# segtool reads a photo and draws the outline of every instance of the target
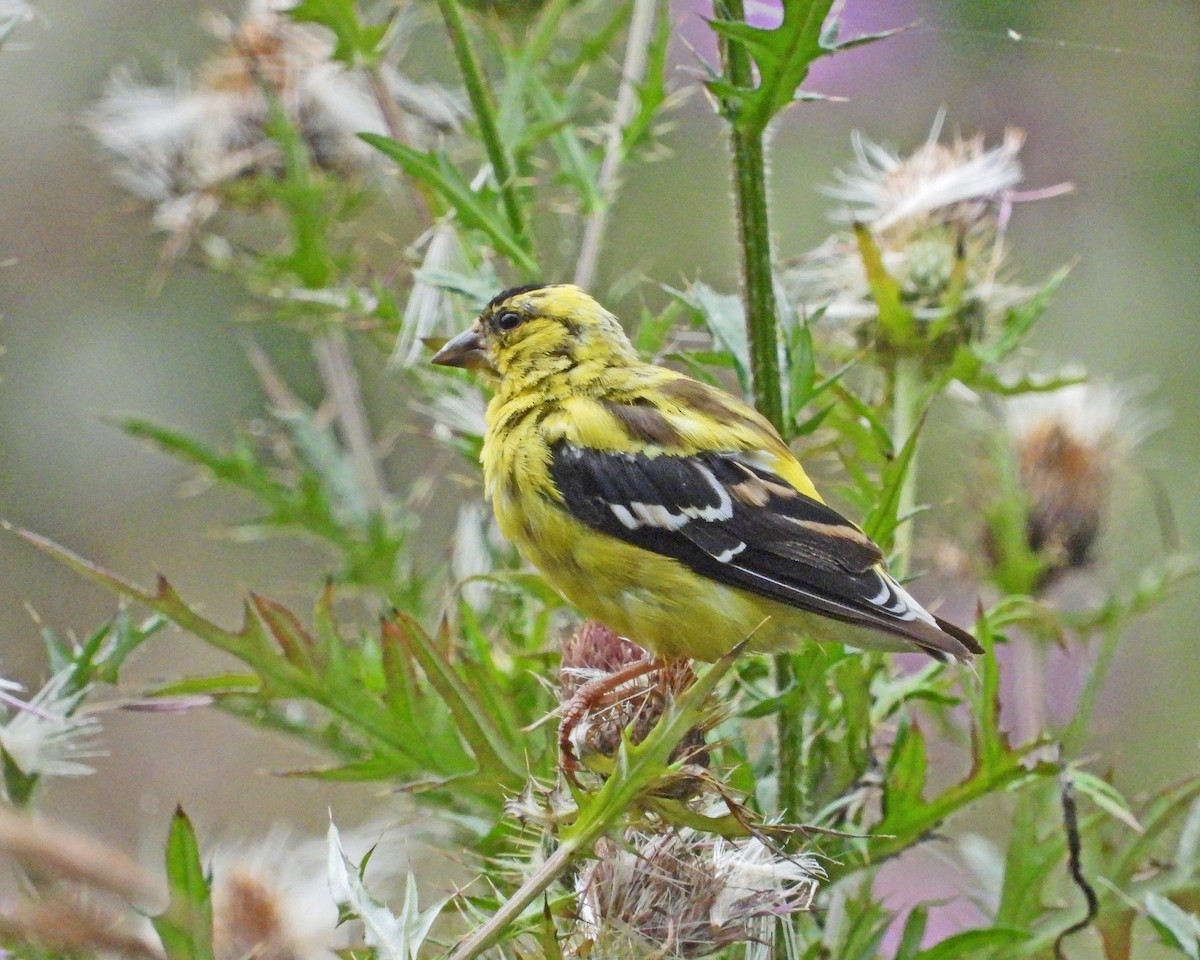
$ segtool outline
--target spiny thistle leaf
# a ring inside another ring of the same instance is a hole
[[[473,189],[443,153],[424,153],[384,136],[364,133],[359,136],[366,142],[393,160],[410,176],[434,189],[446,204],[454,210],[464,225],[478,230],[490,239],[498,251],[523,270],[533,273],[539,271],[536,263],[496,208],[487,192]]]
[[[332,55],[333,59],[352,67],[375,63],[382,54],[390,27],[389,23],[376,25],[364,24],[359,17],[356,0],[303,0],[286,12],[294,21],[315,23],[328,28],[336,37],[336,45]]]
[[[151,920],[168,960],[213,960],[213,919],[210,882],[201,865],[198,845],[191,823],[181,808],[177,808],[171,822],[166,851],[166,872],[169,888],[169,902],[166,910]]]
[[[328,834],[328,865],[330,890],[344,920],[356,916],[364,925],[367,941],[377,956],[390,960],[417,960],[420,949],[448,898],[437,901],[423,912],[418,909],[418,896],[415,878],[409,873],[404,902],[398,917],[369,892],[363,880],[365,862],[356,868],[345,855],[337,828],[331,822]]]
[[[500,783],[516,789],[524,780],[525,768],[495,725],[489,713],[467,688],[463,680],[426,632],[412,618],[396,612],[391,619],[384,621],[382,627],[387,643],[397,642],[420,667],[429,682],[438,692],[454,717],[460,734],[470,747],[481,770],[490,772]]]
[[[727,19],[712,19],[709,26],[728,42],[741,44],[753,60],[758,71],[758,85],[750,88],[735,86],[723,80],[714,78],[708,82],[709,89],[722,100],[726,114],[737,126],[753,135],[760,134],[774,116],[794,101],[813,61],[831,51],[822,45],[825,22],[834,0],[789,0],[783,4],[783,20],[777,28],[767,29]]]

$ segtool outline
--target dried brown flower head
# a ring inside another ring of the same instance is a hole
[[[664,661],[653,671],[619,686],[594,704],[572,729],[571,740],[575,755],[586,762],[589,755],[608,757],[615,755],[626,732],[634,744],[641,743],[656,725],[672,699],[680,695],[695,682],[696,676],[687,660]],[[571,701],[584,684],[618,672],[631,664],[646,660],[648,656],[643,649],[599,623],[589,620],[564,641],[560,678],[561,698],[564,703]],[[692,729],[683,739],[672,754],[672,761],[682,760],[705,767],[708,762],[703,729]]]
[[[1076,384],[1047,394],[1030,394],[1009,400],[1004,412],[1015,458],[1020,492],[1026,506],[1026,537],[1029,549],[1044,562],[1043,580],[1067,570],[1084,567],[1091,561],[1109,500],[1114,473],[1146,431],[1146,419],[1131,412],[1123,394],[1114,388],[1092,384]]]
[[[758,839],[730,841],[701,834],[687,828],[662,834],[631,832],[621,845],[607,839],[596,844],[596,856],[579,875],[576,882],[583,933],[591,946],[591,956],[607,958],[701,958],[732,944],[745,942],[764,956],[770,956],[776,918],[810,909],[820,870],[812,859],[777,855]]]
[[[262,960],[300,960],[311,955],[311,947],[297,943],[289,926],[287,904],[281,901],[279,894],[256,873],[235,869],[228,872],[214,891],[214,955],[222,960],[252,957]]]
[[[221,206],[227,186],[240,179],[257,174],[274,174],[283,167],[281,149],[266,130],[273,100],[303,137],[315,165],[340,174],[359,172],[375,159],[375,151],[357,137],[360,132],[388,133],[381,103],[365,79],[331,59],[333,46],[326,32],[294,22],[286,14],[289,0],[250,0],[239,23],[214,19],[212,27],[222,46],[192,77],[178,76],[173,85],[150,85],[136,81],[125,71],[113,77],[103,98],[86,116],[86,123],[114,160],[114,177],[132,193],[155,204],[154,225],[178,238],[185,238]],[[383,93],[407,125],[404,135],[418,141],[456,128],[464,110],[458,97],[434,85],[417,85],[387,67],[382,73]]]

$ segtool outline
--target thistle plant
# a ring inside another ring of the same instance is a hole
[[[115,177],[146,203],[148,226],[168,233],[161,271],[188,258],[242,286],[263,323],[286,324],[310,341],[323,396],[314,405],[257,345],[247,349],[266,401],[256,429],[236,431],[222,447],[143,417],[124,417],[115,426],[241,492],[259,511],[242,538],[303,538],[318,543],[329,566],[306,611],[252,592],[237,627],[218,622],[174,589],[165,575],[148,588],[30,532],[24,538],[132,604],[80,643],[45,630],[49,677],[40,694],[0,680],[1,847],[24,871],[20,896],[0,904],[0,948],[23,957],[322,957],[334,949],[412,960],[576,956],[999,960],[1086,955],[1098,939],[1109,960],[1135,956],[1133,931],[1151,930],[1174,952],[1194,957],[1200,892],[1200,775],[1146,798],[1126,799],[1114,784],[1109,758],[1093,759],[1086,739],[1116,645],[1141,629],[1141,617],[1198,569],[1174,544],[1139,576],[1110,587],[1102,538],[1117,505],[1109,492],[1150,419],[1078,374],[1041,377],[1029,340],[1066,272],[1029,282],[1009,265],[1007,227],[1019,203],[1062,192],[1023,188],[1018,152],[1039,148],[1012,129],[997,141],[973,134],[945,135],[943,117],[911,153],[855,135],[849,166],[832,177],[834,234],[813,252],[790,262],[774,246],[767,190],[796,188],[779,168],[768,177],[768,132],[779,123],[802,123],[812,62],[887,36],[844,37],[831,0],[784,4],[777,25],[749,23],[741,0],[720,0],[709,23],[718,59],[699,65],[702,81],[670,69],[675,23],[662,0],[459,3],[390,9],[353,0],[251,1],[239,19],[215,23],[214,51],[202,69],[167,86],[117,73],[87,118]],[[602,624],[580,622],[493,530],[477,471],[487,391],[457,371],[427,367],[428,350],[504,286],[537,278],[589,283],[600,297],[638,287],[635,346],[646,355],[741,392],[828,478],[837,498],[916,592],[974,618],[985,653],[972,667],[914,664],[837,646],[648,669],[605,691],[558,736],[560,716],[582,686],[600,683],[643,654]],[[381,828],[332,826],[318,857],[312,841],[219,855],[181,811],[171,820],[162,868],[138,869],[93,842],[8,809],[35,806],[41,778],[86,775],[102,709],[214,709],[291,739],[323,758],[310,770],[333,796],[346,781],[379,784],[387,798],[383,819],[417,808],[457,864],[453,881],[429,870],[394,888],[399,869],[368,849]],[[729,140],[740,287],[722,291],[702,278],[679,290],[638,277],[595,290],[622,181],[635,165],[654,161],[680,95],[702,82]],[[923,844],[974,870],[986,920],[973,929],[938,929],[926,900],[901,918],[888,911],[878,879],[881,864],[923,889],[908,854]],[[978,447],[988,450],[989,495],[924,506],[919,478],[943,467],[920,440],[932,406],[991,411]],[[133,684],[124,663],[169,624],[233,659],[221,674],[171,677],[152,686]],[[1052,716],[1039,650],[1056,641],[1092,672],[1065,716]],[[407,31],[436,29],[461,88],[429,81],[398,56]],[[980,559],[932,588],[917,572],[928,542],[958,528],[958,552]],[[367,386],[381,375],[402,382],[411,400],[403,421]],[[964,834],[960,815],[987,805],[999,843]],[[423,518],[430,497],[453,501],[453,536]],[[1072,606],[1054,594],[1071,577],[1087,578],[1089,600]],[[389,245],[379,225],[400,208],[416,221]],[[419,464],[410,486],[394,485],[392,466]],[[301,863],[320,890],[276,868]]]

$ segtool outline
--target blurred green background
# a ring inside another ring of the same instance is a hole
[[[79,119],[118,64],[196,63],[210,42],[199,22],[208,5],[186,0],[40,0],[37,20],[22,26],[0,55],[0,360],[0,516],[57,540],[143,583],[160,571],[215,618],[234,622],[242,595],[252,588],[304,610],[324,569],[320,552],[295,542],[237,543],[222,534],[229,523],[248,517],[248,505],[223,491],[197,493],[192,472],[122,436],[100,419],[105,412],[135,412],[218,441],[258,414],[262,400],[241,346],[247,333],[279,354],[294,382],[312,381],[301,346],[286,333],[244,323],[246,303],[233,282],[181,263],[158,294],[148,292],[160,242],[148,233],[146,211],[112,185]],[[1077,262],[1034,343],[1050,364],[1077,360],[1102,379],[1152,385],[1146,404],[1170,413],[1170,426],[1147,441],[1117,500],[1120,516],[1106,542],[1112,572],[1135,570],[1156,549],[1148,476],[1168,491],[1185,543],[1200,544],[1200,399],[1194,386],[1200,347],[1200,8],[1194,0],[1021,2],[850,0],[845,14],[850,33],[915,23],[899,37],[819,63],[808,88],[847,100],[795,108],[776,131],[771,157],[774,226],[782,255],[799,254],[827,235],[829,202],[815,189],[849,160],[852,129],[903,150],[923,141],[939,108],[947,109],[947,131],[985,132],[991,144],[1009,124],[1026,130],[1026,187],[1074,181],[1075,194],[1017,209],[1010,237],[1018,275],[1033,283],[1064,262]],[[180,715],[110,714],[95,777],[47,783],[42,807],[127,846],[157,842],[177,801],[209,830],[255,832],[279,817],[319,830],[332,806],[339,821],[351,822],[382,799],[362,789],[264,776],[311,762],[291,746],[207,711]],[[617,209],[598,290],[640,276],[672,284],[696,277],[730,291],[736,280],[726,155],[718,123],[699,91],[676,112],[669,159],[632,170]],[[1195,632],[1200,606],[1189,590],[1137,629],[1122,649],[1095,733],[1127,791],[1159,785],[1197,769],[1199,677]],[[112,613],[114,601],[7,534],[0,539],[0,674],[37,685],[45,664],[29,605],[54,629],[86,632]],[[176,635],[139,655],[129,676],[144,681],[220,663],[196,642]],[[927,460],[948,466],[926,470],[928,497],[957,499],[972,475],[971,448],[953,433]],[[365,352],[375,410],[403,411],[403,397],[377,356]],[[685,38],[703,40],[702,4],[676,4],[673,13]],[[436,35],[425,32],[409,51],[410,72],[443,57]],[[683,42],[676,45],[675,85],[696,86],[696,61]],[[396,483],[423,466],[418,446],[397,463]],[[639,294],[611,303],[632,313]]]

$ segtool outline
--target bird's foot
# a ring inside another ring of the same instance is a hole
[[[603,705],[623,686],[663,667],[664,661],[654,658],[646,658],[628,663],[618,670],[585,683],[579,687],[561,709],[558,742],[564,772],[574,782],[574,772],[580,765],[575,752],[572,735],[581,720],[593,710]]]

